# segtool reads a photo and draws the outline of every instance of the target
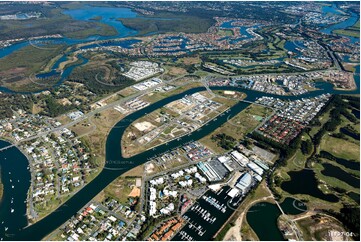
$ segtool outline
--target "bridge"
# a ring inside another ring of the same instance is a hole
[[[2,148],[0,148],[0,152],[4,151],[11,148],[16,146],[16,144],[13,144]]]
[[[252,101],[244,100],[240,100],[240,102],[241,102],[257,105],[262,106],[270,109],[275,111],[276,110],[280,110],[280,109],[273,107],[269,106],[259,103]]]

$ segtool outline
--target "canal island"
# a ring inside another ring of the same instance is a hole
[[[277,2],[218,1],[200,2],[153,1],[69,2],[50,1],[26,2],[10,1],[0,3],[0,239],[5,241],[16,240],[94,241],[98,240],[125,241],[236,241],[333,240],[360,241],[360,2]]]

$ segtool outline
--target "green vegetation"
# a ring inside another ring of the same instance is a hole
[[[310,154],[312,152],[313,148],[312,141],[308,139],[305,142],[304,139],[301,143],[301,150],[304,155]]]
[[[235,225],[231,225],[230,223],[227,223],[223,228],[217,235],[214,239],[214,240],[218,241],[222,241],[224,237],[231,227]]]
[[[126,27],[134,29],[139,31],[138,35],[142,35],[153,32],[162,33],[172,32],[179,33],[177,32],[194,33],[200,33],[207,32],[208,28],[213,25],[214,21],[211,17],[193,15],[185,13],[181,14],[170,13],[158,13],[151,17],[143,18],[134,18],[130,19],[126,18],[119,18],[118,20],[122,22]]]
[[[332,33],[341,35],[345,35],[347,36],[359,38],[360,37],[360,33],[359,30],[343,29],[340,29],[332,31]]]
[[[70,38],[76,38],[80,39],[85,38],[89,36],[97,35],[104,36],[114,36],[118,34],[118,32],[111,26],[106,24],[100,23],[96,23],[96,26],[89,28],[76,31],[67,33],[66,36]]]
[[[0,179],[0,202],[2,200],[3,192],[3,184],[1,182],[1,176]],[[0,169],[0,171],[1,171],[1,170]]]
[[[224,134],[228,136],[232,137],[237,141],[244,139],[247,134],[255,129],[260,123],[259,117],[263,118],[268,116],[271,112],[271,110],[262,106],[252,104],[220,127],[218,128],[212,133],[201,139],[200,138],[200,143],[201,142],[215,152],[224,153],[225,151],[218,143],[218,139],[212,139],[212,136],[216,136],[219,134]]]
[[[59,53],[65,49],[65,45],[50,45],[43,49],[36,48],[30,45],[20,49],[0,59],[0,70],[4,76],[4,71],[15,69],[25,69],[24,74],[33,74],[41,71],[44,66],[53,58],[59,54]]]
[[[280,188],[283,181],[289,180],[288,172],[293,171],[298,171],[304,168],[309,168],[313,169],[318,184],[318,188],[325,194],[333,193],[339,198],[339,202],[332,203],[313,197],[311,200],[309,195],[298,194],[294,195],[299,199],[303,200],[307,203],[307,207],[317,209],[339,211],[344,208],[349,204],[355,204],[355,201],[346,193],[351,191],[355,193],[359,193],[359,188],[353,186],[353,182],[359,178],[359,172],[356,165],[359,160],[359,141],[350,137],[337,138],[340,127],[348,126],[353,127],[359,127],[359,120],[354,116],[349,118],[350,110],[359,105],[358,97],[346,96],[334,96],[317,117],[316,116],[301,136],[301,142],[296,146],[298,148],[295,153],[280,164],[286,165],[277,170],[273,175],[273,179],[271,179],[271,188],[276,195],[280,197],[285,197],[290,195]],[[334,171],[338,174],[327,176],[323,174],[326,166],[322,165],[327,163],[328,167],[334,166]],[[339,175],[341,171],[346,175]],[[281,152],[280,157],[286,154]],[[339,177],[345,177],[345,180]],[[335,161],[338,157],[339,161]]]
[[[218,34],[222,36],[232,36],[233,35],[233,31],[228,29],[219,29],[217,33]]]
[[[360,36],[360,20],[358,20],[354,25],[345,29],[339,29],[332,31],[332,33],[337,34],[349,36],[359,38]]]
[[[4,118],[8,118],[14,115],[12,110],[17,110],[21,109],[27,112],[31,113],[32,110],[33,100],[32,96],[26,96],[17,94],[13,94],[1,93],[0,96],[0,117]]]
[[[217,142],[217,145],[221,147],[226,150],[230,150],[231,149],[237,144],[235,139],[231,136],[227,135],[223,133],[215,135],[212,136],[212,140]]]
[[[42,13],[43,17],[40,22],[38,19],[30,19],[18,21],[16,20],[1,20],[0,25],[1,33],[4,39],[26,38],[30,37],[47,35],[60,34],[69,37],[85,38],[93,34],[108,36],[116,35],[117,33],[115,29],[111,26],[94,21],[85,21],[75,20],[70,16],[62,13],[62,9],[49,5],[48,6],[35,4],[28,5],[12,3],[8,5],[6,4],[2,5],[2,11],[6,12],[6,14],[20,12],[21,10],[26,11],[38,11]],[[82,4],[78,7],[84,6]]]
[[[66,112],[71,110],[72,109],[76,107],[72,105],[66,105],[66,106],[59,104],[53,96],[54,95],[48,95],[46,99],[45,100],[46,104],[44,112],[48,115],[52,117],[55,117]]]
[[[112,80],[104,81],[103,80],[106,74],[102,66],[94,66],[87,65],[75,68],[71,74],[68,79],[69,81],[78,82],[83,84],[91,91],[96,94],[102,94],[111,93],[122,89],[135,83],[134,81],[120,74],[110,78]]]

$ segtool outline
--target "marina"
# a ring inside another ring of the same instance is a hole
[[[188,241],[192,240],[199,241],[204,241],[211,240],[215,234],[234,211],[237,207],[231,206],[229,202],[231,198],[227,195],[227,191],[230,187],[226,187],[217,192],[209,190],[203,195],[198,200],[183,216],[183,218],[186,222],[185,226],[174,236],[172,240],[177,241]]]

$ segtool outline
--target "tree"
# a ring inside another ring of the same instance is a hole
[[[301,150],[304,155],[310,154],[312,151],[313,146],[311,140],[306,139],[308,140],[304,141],[302,141],[301,144]]]

